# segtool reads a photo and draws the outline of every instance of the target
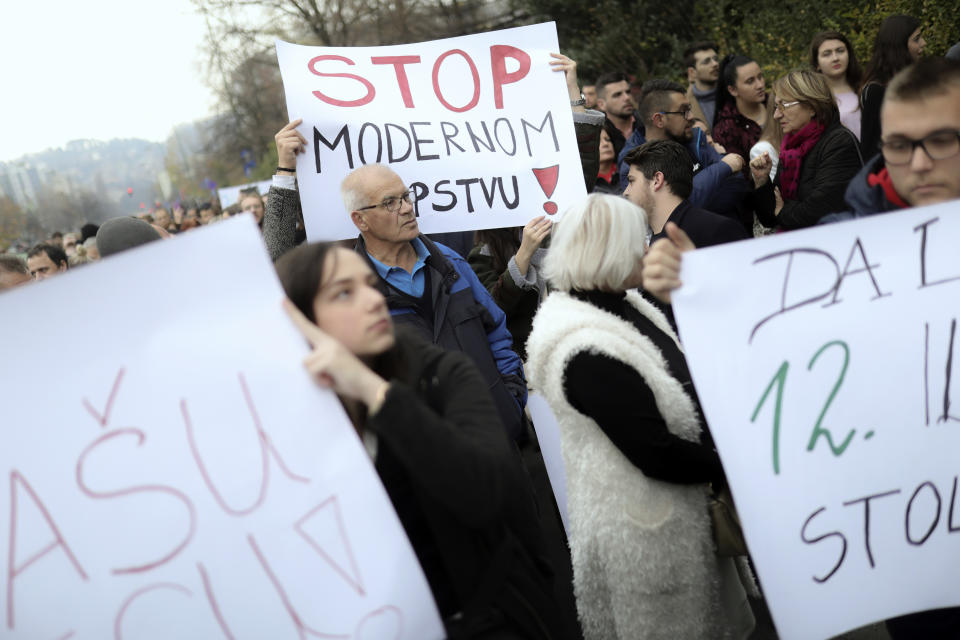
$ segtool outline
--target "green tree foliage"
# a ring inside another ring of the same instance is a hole
[[[862,64],[869,60],[875,36],[881,22],[892,14],[908,14],[921,19],[928,55],[943,55],[949,47],[960,39],[956,0],[808,0],[804,2],[776,2],[753,0],[719,0],[712,2],[656,2],[646,0],[513,0],[538,20],[556,20],[561,48],[577,59],[584,82],[591,81],[600,73],[618,69],[636,75],[640,81],[653,77],[664,77],[686,82],[681,52],[690,43],[701,39],[718,42],[721,54],[742,53],[756,59],[772,79],[791,69],[808,66],[808,48],[812,36],[820,30],[835,29],[849,36]]]
[[[9,247],[11,243],[18,239],[26,229],[27,225],[27,217],[16,203],[6,196],[0,196],[0,251],[4,251]]]

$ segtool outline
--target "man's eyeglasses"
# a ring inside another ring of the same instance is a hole
[[[409,190],[400,195],[387,197],[380,203],[359,208],[357,211],[362,211],[381,207],[390,213],[396,214],[401,210],[403,203],[411,204],[411,192]]]
[[[913,157],[916,147],[921,147],[931,160],[943,160],[960,153],[960,131],[948,130],[941,130],[930,134],[922,139],[917,140],[906,138],[894,138],[880,143],[881,153],[886,163],[890,165],[902,165],[910,163]]]
[[[795,101],[787,102],[775,101],[775,109],[780,110],[782,114],[787,108],[800,104],[801,103],[800,99]]]
[[[680,110],[674,111],[664,111],[656,112],[662,115],[668,115],[672,114],[685,116],[685,118],[689,117],[692,112],[692,106],[686,106]]]

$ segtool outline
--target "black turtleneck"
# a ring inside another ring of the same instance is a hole
[[[722,467],[703,419],[699,403],[684,356],[674,340],[628,302],[625,294],[594,291],[585,292],[573,291],[570,295],[613,314],[629,323],[656,346],[664,357],[670,375],[683,385],[704,428],[700,443],[688,441],[671,433],[657,408],[653,392],[636,369],[617,359],[597,353],[581,352],[569,360],[564,373],[564,394],[576,410],[593,419],[625,456],[647,476],[675,483],[692,483],[713,482],[720,485],[725,483]]]

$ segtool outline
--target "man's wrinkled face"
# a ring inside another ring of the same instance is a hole
[[[383,242],[398,243],[411,241],[419,235],[419,227],[410,198],[409,189],[399,175],[388,169],[372,173],[366,180],[364,190],[368,197],[363,210],[355,212],[357,225],[363,233]]]
[[[612,83],[605,85],[602,92],[598,96],[598,105],[599,109],[610,115],[622,117],[627,117],[631,115],[633,111],[633,106],[630,95],[630,84],[626,81],[619,81],[621,82]]]
[[[882,142],[920,140],[939,132],[944,140],[948,139],[950,133],[960,132],[960,88],[954,87],[944,94],[913,101],[888,100],[884,102],[881,113]],[[885,163],[896,192],[911,206],[920,206],[960,198],[960,152],[951,156],[935,160],[920,146],[915,146],[909,161],[903,164]]]

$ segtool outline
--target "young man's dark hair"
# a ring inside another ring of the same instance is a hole
[[[652,180],[657,172],[662,173],[665,181],[671,193],[683,199],[689,198],[693,188],[693,166],[688,150],[680,144],[671,140],[651,140],[630,151],[624,159],[628,166],[636,167],[648,180]]]
[[[715,42],[707,41],[702,41],[691,44],[684,50],[683,55],[684,63],[686,67],[694,67],[696,64],[696,59],[695,54],[701,51],[718,51],[719,49]]]
[[[91,237],[95,237],[99,227],[98,225],[91,223],[85,223],[81,228],[81,238],[80,242],[81,244]]]
[[[603,74],[597,79],[596,86],[598,96],[602,97],[605,92],[605,87],[610,84],[622,82],[629,82],[629,80],[625,73],[621,72],[608,72]]]
[[[31,248],[27,254],[27,259],[45,253],[48,258],[58,267],[63,263],[69,267],[69,261],[67,256],[63,249],[52,244],[45,243],[41,243]]]
[[[652,124],[654,115],[670,109],[672,99],[670,94],[675,93],[685,94],[684,88],[676,82],[662,79],[655,79],[645,82],[642,88],[642,98],[638,110],[644,125],[648,126]]]

